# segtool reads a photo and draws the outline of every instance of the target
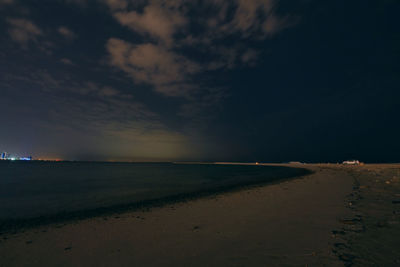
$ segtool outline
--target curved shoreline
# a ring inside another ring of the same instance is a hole
[[[64,212],[42,216],[24,218],[0,220],[0,234],[13,233],[40,226],[74,222],[95,217],[108,216],[144,209],[146,210],[157,207],[162,207],[169,204],[178,203],[221,194],[228,192],[233,192],[247,189],[255,187],[280,183],[292,179],[297,179],[314,173],[309,169],[296,167],[280,166],[277,164],[260,164],[260,166],[273,166],[284,169],[298,170],[298,172],[294,174],[285,174],[275,179],[271,179],[267,181],[259,181],[243,182],[225,185],[218,185],[214,187],[197,190],[190,192],[182,193],[158,198],[128,203],[75,211]],[[237,163],[234,165],[253,165],[255,164],[241,163]]]
[[[42,226],[13,234],[4,234],[0,240],[0,254],[5,256],[2,260],[5,266],[56,266],[61,264],[65,266],[231,266],[312,266],[342,266],[343,262],[332,251],[338,241],[331,233],[332,229],[338,229],[341,225],[340,218],[347,218],[349,213],[346,203],[346,197],[352,191],[353,179],[346,168],[307,164],[303,166],[314,173],[297,179],[280,179],[263,186],[240,187],[228,193],[222,193],[212,197],[206,197],[186,202],[180,202],[154,209],[130,211],[115,216],[97,217],[66,224]]]

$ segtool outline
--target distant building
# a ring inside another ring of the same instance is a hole
[[[346,165],[360,165],[360,162],[357,160],[346,160],[348,161],[343,161],[343,163],[341,164]]]
[[[302,162],[296,161],[290,161],[289,164],[304,164]]]
[[[8,152],[4,152],[0,154],[0,160],[4,160],[17,161],[31,161],[32,159],[32,157],[31,156],[25,157],[20,157],[14,156],[10,154],[6,153]]]

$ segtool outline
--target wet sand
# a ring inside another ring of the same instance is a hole
[[[307,165],[301,166],[314,170],[314,174],[274,184],[235,191],[143,211],[128,212],[112,216],[91,218],[63,225],[42,226],[13,234],[8,233],[0,235],[0,266],[307,266],[340,266],[353,264],[363,266],[363,257],[362,252],[370,249],[369,245],[360,248],[359,243],[366,244],[371,237],[367,235],[370,224],[374,225],[376,218],[383,226],[378,236],[385,236],[384,241],[393,253],[385,266],[389,266],[397,260],[394,252],[398,242],[392,234],[398,227],[398,215],[393,215],[393,209],[399,205],[386,200],[395,201],[395,195],[388,196],[389,192],[395,193],[399,182],[392,177],[399,177],[400,165],[389,165],[369,165],[357,167],[346,167],[334,165]],[[369,191],[376,188],[384,196],[383,202],[372,203]],[[377,174],[384,183],[382,189],[371,182]],[[386,179],[389,172],[393,181],[387,184]],[[374,208],[382,212],[374,214]],[[362,183],[371,183],[368,188]],[[379,261],[381,257],[375,256],[375,260]],[[387,207],[384,212],[381,206]]]

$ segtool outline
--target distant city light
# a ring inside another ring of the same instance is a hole
[[[0,160],[4,160],[17,161],[28,161],[32,160],[32,157],[31,156],[27,157],[18,157],[9,155],[7,152],[2,152],[0,156]]]

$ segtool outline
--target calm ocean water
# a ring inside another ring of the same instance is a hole
[[[301,170],[283,167],[259,166],[179,164],[165,163],[104,163],[70,162],[0,162],[0,222],[12,219],[22,219],[53,215],[65,212],[71,212],[138,202],[186,193],[191,193],[201,190],[211,190],[225,186],[266,182],[282,178],[286,178],[303,174]]]

